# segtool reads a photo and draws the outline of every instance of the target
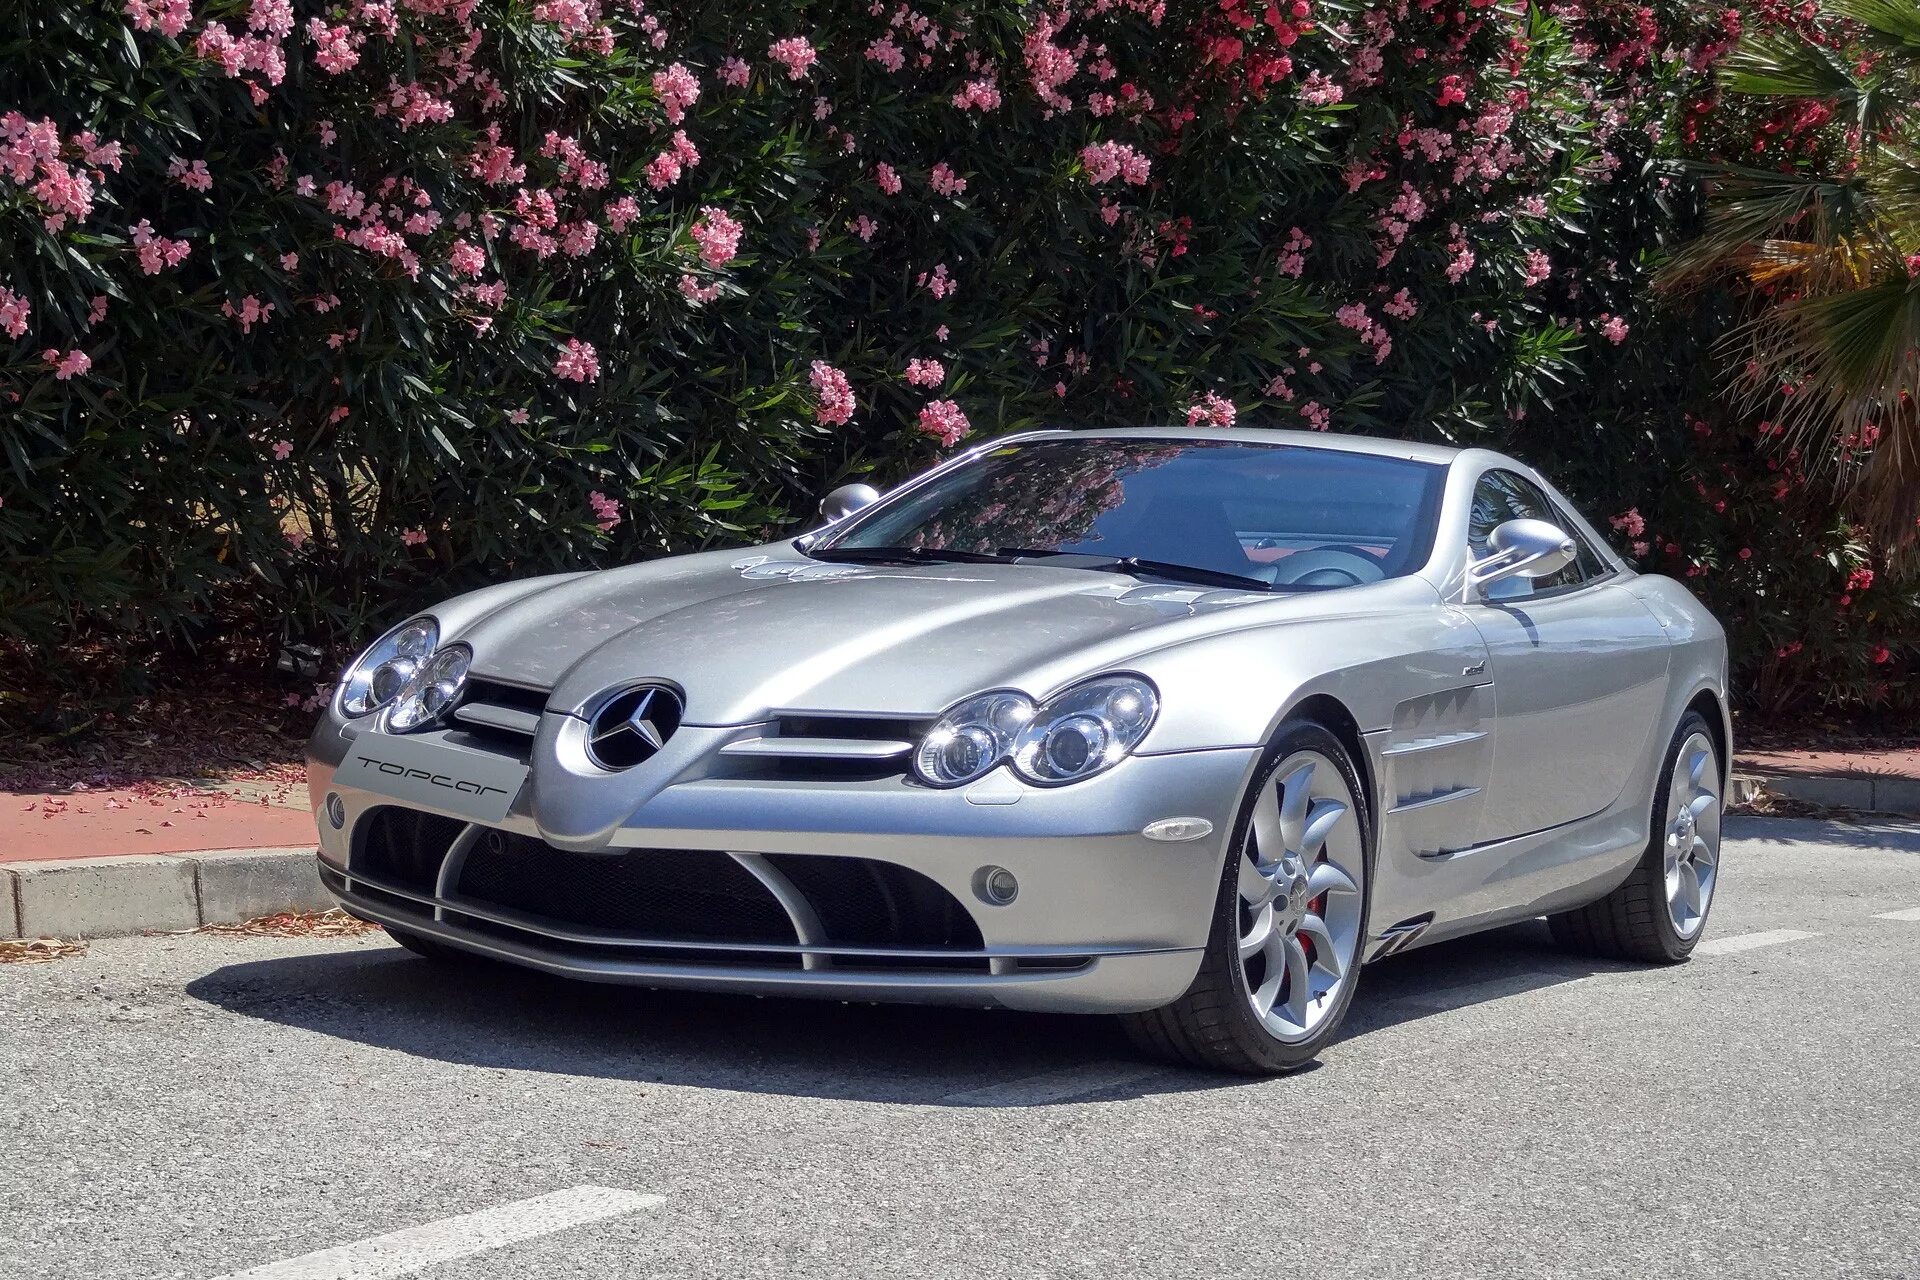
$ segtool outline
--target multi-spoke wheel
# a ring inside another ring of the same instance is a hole
[[[1551,929],[1563,945],[1614,957],[1672,963],[1686,958],[1700,938],[1719,876],[1722,767],[1709,725],[1699,714],[1685,715],[1669,744],[1653,805],[1652,833],[1647,850],[1627,880],[1607,896],[1583,908],[1548,918]]]
[[[1330,1040],[1352,996],[1358,974],[1367,916],[1370,837],[1363,792],[1348,754],[1334,735],[1316,723],[1294,722],[1284,726],[1245,801],[1222,882],[1211,941],[1194,985],[1175,1004],[1127,1019],[1135,1040],[1148,1050],[1198,1064],[1251,1072],[1285,1071],[1305,1064]]]

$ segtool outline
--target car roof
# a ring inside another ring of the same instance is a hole
[[[1088,437],[1104,437],[1270,443],[1396,458],[1450,466],[1465,450],[1453,447],[1369,437],[1320,432],[1262,428],[1209,428],[1169,426],[1157,427],[1057,429],[1018,434],[1022,439]]]

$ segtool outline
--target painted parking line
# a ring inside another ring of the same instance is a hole
[[[1709,939],[1700,943],[1695,949],[1694,955],[1720,955],[1737,953],[1778,944],[1808,939],[1819,935],[1801,930],[1781,929]]]
[[[972,1106],[1006,1106],[1037,1105],[1063,1101],[1084,1095],[1089,1095],[1169,1074],[1167,1067],[1138,1062],[1104,1062],[1045,1073],[949,1094],[940,1099],[944,1104]]]
[[[413,1227],[223,1276],[216,1280],[378,1280],[411,1274],[435,1265],[589,1223],[628,1214],[663,1203],[664,1197],[599,1186],[579,1186]]]
[[[1900,921],[1920,922],[1920,907],[1875,914],[1874,918],[1878,919]]]

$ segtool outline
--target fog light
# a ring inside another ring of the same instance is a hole
[[[989,866],[979,869],[974,878],[976,894],[991,905],[1004,906],[1015,900],[1018,892],[1018,882],[1013,873],[1003,867]]]
[[[325,800],[324,806],[327,819],[330,825],[337,830],[342,829],[346,821],[346,812],[343,800],[337,793],[329,793]]]

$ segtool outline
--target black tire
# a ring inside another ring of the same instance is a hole
[[[1709,724],[1699,713],[1690,711],[1682,718],[1663,756],[1651,810],[1652,818],[1648,847],[1626,880],[1607,895],[1581,908],[1547,917],[1550,930],[1558,944],[1573,951],[1605,958],[1674,965],[1687,959],[1704,933],[1704,920],[1690,938],[1681,937],[1670,916],[1665,884],[1662,817],[1668,808],[1673,773],[1681,747],[1695,732],[1715,741]],[[1717,770],[1721,765],[1716,746],[1712,763]]]
[[[1353,799],[1365,869],[1354,969],[1363,964],[1375,857],[1366,794],[1349,753],[1334,734],[1316,722],[1286,721],[1278,730],[1241,805],[1216,896],[1211,930],[1200,968],[1188,990],[1176,1001],[1152,1011],[1121,1016],[1130,1041],[1145,1054],[1192,1066],[1253,1075],[1284,1074],[1308,1066],[1337,1035],[1357,985],[1358,973],[1352,973],[1311,1039],[1289,1043],[1273,1036],[1254,1012],[1236,945],[1240,929],[1238,876],[1256,801],[1286,759],[1303,750],[1316,751],[1334,762]]]

